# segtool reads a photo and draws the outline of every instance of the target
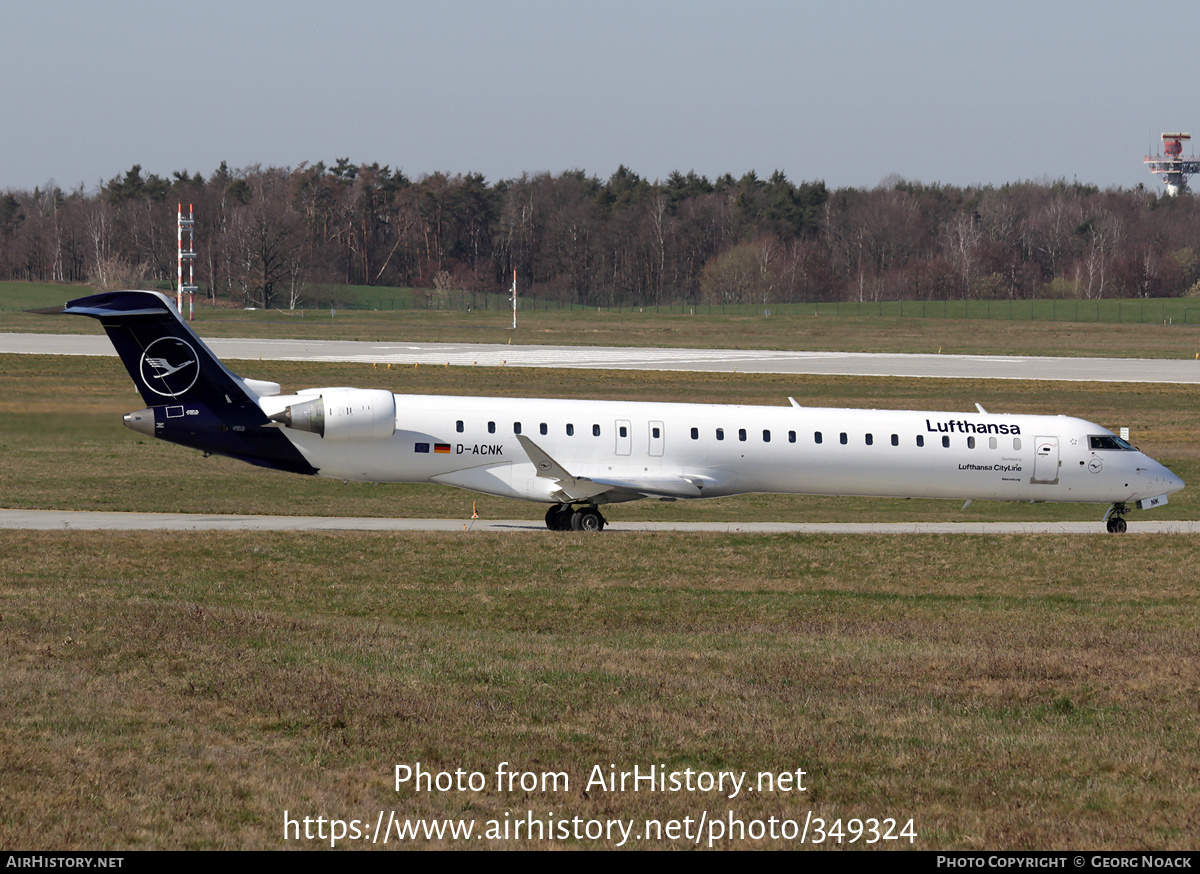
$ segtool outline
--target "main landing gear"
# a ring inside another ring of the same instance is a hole
[[[595,505],[586,505],[577,509],[568,504],[559,504],[551,507],[546,514],[545,521],[548,529],[555,531],[575,530],[580,531],[601,531],[605,525],[606,521]]]
[[[1127,529],[1127,524],[1123,516],[1129,511],[1127,505],[1123,502],[1118,502],[1111,505],[1104,518],[1106,525],[1106,530],[1110,533],[1125,533]]]

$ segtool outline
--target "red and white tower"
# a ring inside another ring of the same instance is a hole
[[[1200,172],[1200,161],[1194,156],[1182,157],[1183,143],[1191,138],[1189,133],[1165,133],[1161,134],[1162,142],[1162,154],[1145,157],[1145,162],[1152,173],[1161,175],[1167,187],[1165,192],[1172,197],[1188,190],[1187,177]]]
[[[194,283],[194,263],[196,256],[194,242],[194,228],[193,205],[189,203],[189,212],[187,218],[183,216],[181,202],[178,206],[178,262],[177,307],[182,314],[184,293],[189,294],[189,320],[194,320],[194,294],[197,288]],[[187,261],[188,283],[184,285],[184,265]]]

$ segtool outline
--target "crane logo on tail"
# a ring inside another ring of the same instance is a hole
[[[196,382],[199,376],[199,357],[192,346],[185,341],[174,337],[162,337],[149,344],[142,355],[140,363],[140,374],[143,382],[149,390],[160,396],[174,398],[187,392]]]

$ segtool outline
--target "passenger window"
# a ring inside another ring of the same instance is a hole
[[[845,446],[848,442],[848,436],[846,432],[841,432],[839,436],[840,443]]]
[[[747,433],[745,429],[739,429],[739,441],[745,442],[747,438]]]
[[[974,436],[968,436],[967,441],[967,445],[970,450],[976,448],[976,441]]]
[[[573,424],[566,424],[566,436],[574,436],[574,428]]]
[[[698,427],[692,427],[690,433],[692,440],[698,440]]]
[[[522,433],[522,427],[520,422],[513,422],[513,434],[518,435]]]
[[[594,437],[599,437],[601,434],[601,432],[599,424],[593,424],[592,432]]]
[[[626,426],[620,426],[619,431],[619,436],[623,438],[628,437],[628,430]]]
[[[652,430],[652,437],[655,439],[659,439],[661,435],[660,428],[654,427]]]
[[[796,443],[796,433],[793,429],[788,432],[788,437],[789,443]]]
[[[723,428],[716,428],[716,439],[719,441],[723,441],[724,437],[724,432]]]
[[[949,448],[950,444],[950,439],[948,435],[944,435],[942,438],[942,444],[944,448]]]
[[[548,432],[548,427],[546,423],[541,423],[539,426],[539,433],[542,435],[546,435]]]
[[[993,436],[989,438],[989,448],[993,450],[997,449],[997,439]]]
[[[464,423],[461,419],[456,422],[456,431],[459,433],[463,433],[464,429]]]
[[[899,446],[899,439],[898,434],[891,434],[891,446]]]
[[[496,430],[496,425],[494,421],[488,421],[488,433],[494,434]]]
[[[919,448],[924,446],[924,435],[916,435],[916,444]]]
[[[873,445],[873,435],[869,433],[865,435],[865,442],[867,446]]]
[[[823,440],[822,432],[818,431],[814,433],[814,442],[817,444],[821,444]]]
[[[1015,437],[1013,440],[1013,450],[1019,450],[1023,447],[1019,437]]]
[[[763,430],[763,440],[765,443],[769,443],[771,439],[771,435],[769,430]]]

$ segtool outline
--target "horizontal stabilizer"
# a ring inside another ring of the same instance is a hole
[[[243,384],[252,392],[260,397],[276,396],[281,393],[281,385],[277,382],[253,379],[241,377]]]

